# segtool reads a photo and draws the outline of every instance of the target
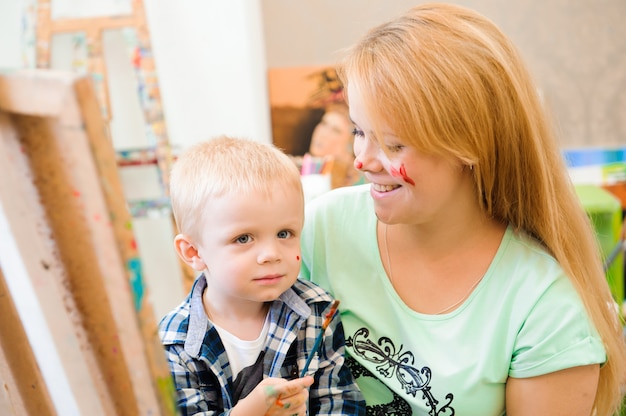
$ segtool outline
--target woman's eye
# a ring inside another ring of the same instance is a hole
[[[277,234],[278,238],[283,239],[285,239],[291,236],[292,234],[291,232],[286,230],[282,230]]]
[[[404,147],[403,145],[387,145],[387,149],[391,152],[397,152],[401,151]]]
[[[241,235],[243,236],[239,236],[236,240],[236,242],[240,244],[244,244],[248,243],[251,239],[252,238],[248,235]]]
[[[364,136],[364,132],[363,131],[356,128],[355,127],[352,131],[352,135],[356,137],[362,137]]]

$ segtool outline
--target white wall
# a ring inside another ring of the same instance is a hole
[[[22,23],[21,14],[22,6],[19,0],[4,0],[0,2],[0,68],[15,68],[21,66],[21,21]]]
[[[255,140],[270,141],[271,133],[267,94],[265,51],[259,3],[255,0],[187,0],[179,2],[166,2],[159,0],[148,0],[146,4],[159,76],[161,80],[163,98],[171,140],[174,145],[185,146],[213,135],[223,133],[246,136]]]

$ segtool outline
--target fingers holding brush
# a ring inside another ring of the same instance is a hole
[[[313,377],[308,376],[307,377],[291,380],[272,387],[276,390],[272,391],[274,400],[265,415],[268,416],[281,416],[306,415],[309,393],[308,388],[314,381]]]

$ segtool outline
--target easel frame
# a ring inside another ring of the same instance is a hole
[[[81,33],[85,35],[87,50],[86,69],[92,80],[103,118],[107,122],[111,120],[112,113],[107,82],[108,75],[103,53],[103,33],[108,30],[133,30],[132,54],[130,57],[139,85],[138,95],[144,118],[147,135],[155,157],[154,162],[157,168],[164,199],[169,203],[169,174],[173,161],[154,58],[152,50],[152,44],[146,17],[144,0],[131,0],[131,14],[86,18],[72,18],[52,19],[51,0],[37,0],[36,49],[36,68],[50,68],[52,39],[55,34],[68,33]],[[186,292],[190,289],[195,279],[195,272],[183,262],[179,261],[183,286]],[[171,218],[175,230],[176,226],[173,216]],[[137,255],[135,249],[131,256]],[[157,200],[152,202],[161,203]]]
[[[4,166],[0,180],[0,265],[48,390],[57,410],[94,415],[175,415],[173,385],[158,336],[151,307],[130,288],[129,269],[117,241],[130,219],[122,194],[113,150],[90,78],[67,73],[47,70],[24,70],[0,75],[0,165]],[[31,300],[20,300],[31,289]],[[7,361],[11,359],[10,351],[2,349]],[[143,285],[140,279],[132,284]],[[27,304],[35,298],[36,305]]]

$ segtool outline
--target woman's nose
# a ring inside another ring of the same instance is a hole
[[[369,140],[362,138],[357,142],[355,139],[354,148],[355,157],[354,162],[354,167],[359,170],[376,171],[381,169],[382,165],[378,157],[380,150],[380,148],[375,140]]]

